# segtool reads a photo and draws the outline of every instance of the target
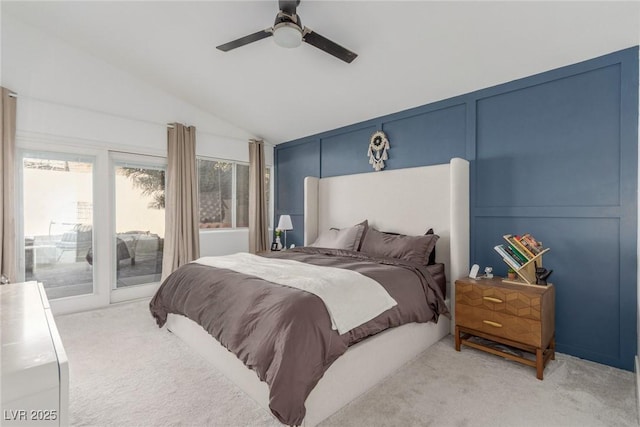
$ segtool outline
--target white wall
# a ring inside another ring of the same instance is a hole
[[[78,146],[143,154],[166,155],[166,123],[179,122],[195,126],[197,130],[197,155],[248,162],[247,141],[252,135],[129,74],[97,58],[18,20],[5,12],[1,15],[2,29],[2,44],[1,85],[18,93],[17,134],[19,148],[33,143],[46,144],[52,148],[65,147],[71,150]],[[201,247],[203,256],[248,250],[247,230],[228,231],[207,231],[201,233]],[[265,155],[267,165],[273,165],[273,149],[268,144]]]

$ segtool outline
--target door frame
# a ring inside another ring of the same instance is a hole
[[[106,173],[107,159],[103,150],[83,146],[54,143],[41,140],[33,140],[24,137],[17,138],[16,169],[17,173],[16,188],[17,200],[15,213],[16,217],[16,249],[19,256],[17,257],[18,281],[25,281],[25,269],[24,249],[24,182],[23,159],[30,155],[37,156],[48,155],[53,159],[81,159],[93,162],[92,179],[93,206],[92,213],[92,245],[95,254],[110,250],[106,227],[101,227],[108,219],[108,200],[95,196],[99,194],[105,194],[108,190],[106,179],[98,179]],[[93,266],[93,293],[53,299],[49,303],[54,314],[61,314],[89,310],[109,305],[108,280],[108,260],[101,256],[96,256]]]

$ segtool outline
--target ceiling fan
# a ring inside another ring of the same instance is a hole
[[[303,41],[332,55],[350,64],[358,55],[315,32],[307,27],[303,27],[300,18],[296,13],[296,8],[300,4],[300,0],[279,0],[279,11],[277,15],[273,26],[227,43],[217,46],[217,49],[225,52],[268,37],[273,36],[275,43],[282,47],[293,48],[299,46]]]

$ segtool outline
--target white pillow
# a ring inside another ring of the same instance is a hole
[[[340,230],[336,229],[331,229],[324,232],[309,246],[335,249],[358,250],[363,233],[365,229],[364,225],[359,224],[352,227],[346,228]]]

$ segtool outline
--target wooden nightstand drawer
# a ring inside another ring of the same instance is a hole
[[[525,290],[510,289],[497,287],[490,284],[485,285],[480,283],[460,283],[456,288],[456,305],[466,305],[474,307],[480,307],[490,310],[511,315],[535,320],[539,320],[541,315],[541,298],[540,294],[532,293]]]
[[[465,327],[489,334],[536,347],[541,347],[541,324],[539,320],[534,320],[515,316],[496,311],[490,310],[480,307],[474,307],[462,304],[456,305],[456,324]]]

